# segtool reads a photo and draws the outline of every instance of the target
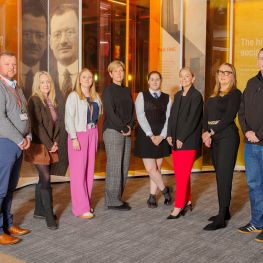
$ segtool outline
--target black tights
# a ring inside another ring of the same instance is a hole
[[[48,189],[50,186],[50,165],[44,165],[36,164],[35,166],[38,171],[39,175],[39,182],[41,186],[41,189]]]

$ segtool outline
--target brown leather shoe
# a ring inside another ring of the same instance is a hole
[[[21,239],[16,237],[13,237],[9,235],[4,233],[5,234],[1,234],[0,237],[0,245],[9,245],[17,243],[20,241],[21,241]]]
[[[18,236],[27,234],[31,231],[30,230],[21,228],[17,226],[13,226],[15,225],[12,226],[9,228],[7,230],[8,233],[14,235],[18,235]]]

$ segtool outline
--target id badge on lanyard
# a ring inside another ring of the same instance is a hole
[[[1,79],[12,94],[15,97],[17,105],[19,108],[21,113],[19,115],[21,121],[25,121],[28,120],[28,116],[27,114],[23,108],[23,104],[19,94],[14,88],[10,87],[10,86],[2,77]]]
[[[21,121],[25,121],[28,120],[28,116],[27,113],[23,113],[19,114],[20,118]]]

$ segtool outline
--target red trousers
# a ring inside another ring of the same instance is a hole
[[[186,202],[190,201],[191,199],[191,185],[190,178],[191,172],[195,158],[196,152],[198,151],[194,150],[173,150],[172,153],[173,162],[175,178],[176,186],[174,207],[179,208],[184,208]]]

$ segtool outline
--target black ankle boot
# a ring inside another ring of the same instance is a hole
[[[207,231],[214,230],[215,230],[226,227],[225,216],[226,218],[227,210],[229,213],[229,208],[227,207],[220,207],[219,209],[219,213],[215,220],[211,223],[204,227],[204,230],[209,230]]]
[[[35,208],[33,217],[37,219],[44,219],[46,218],[45,209],[43,205],[43,204],[40,191],[41,187],[41,185],[39,182],[35,187]],[[52,192],[52,188],[50,187],[49,186],[48,190],[51,197],[51,204],[53,204]],[[53,213],[55,220],[57,220],[57,216]],[[53,205],[52,207],[52,212],[53,210]]]
[[[172,189],[168,187],[165,187],[163,191],[162,189],[162,192],[164,196],[165,199],[164,202],[165,205],[170,205],[172,203],[172,199],[171,195]]]
[[[229,208],[227,208],[225,216],[225,220],[230,220],[231,217],[230,213]],[[215,215],[217,216],[213,216],[208,219],[208,221],[215,221],[219,215]]]
[[[48,228],[54,230],[58,228],[58,226],[55,220],[54,213],[53,215],[52,202],[51,191],[50,191],[47,189],[40,189],[41,197],[44,209],[45,209],[45,213],[46,217],[45,217],[47,225]]]
[[[148,200],[147,199],[147,204],[149,208],[156,208],[158,206],[157,203],[156,199],[156,195],[150,194]]]
[[[57,217],[55,213],[54,214],[53,203],[53,199],[52,188],[50,185],[48,189],[50,196],[51,200],[51,204],[52,210],[55,220],[57,220]]]
[[[226,226],[225,220],[221,221],[217,219],[216,220],[209,224],[204,227],[203,229],[208,231],[220,229],[221,228],[225,228]]]
[[[35,208],[33,217],[36,218],[41,219],[45,219],[45,210],[42,203],[40,190],[41,186],[39,182],[37,185],[36,183],[35,190]]]

